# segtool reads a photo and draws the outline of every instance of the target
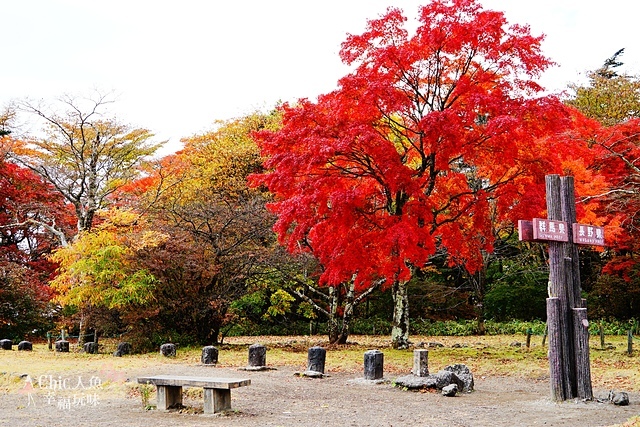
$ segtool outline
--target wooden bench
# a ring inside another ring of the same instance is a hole
[[[182,403],[182,387],[202,387],[204,390],[204,413],[216,413],[231,409],[231,389],[251,385],[251,379],[199,377],[164,375],[159,376],[141,377],[137,379],[138,383],[145,384],[154,384],[157,388],[157,408],[160,410],[166,410],[175,407],[179,407]]]

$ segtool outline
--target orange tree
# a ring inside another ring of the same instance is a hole
[[[543,139],[569,125],[564,107],[555,97],[536,97],[541,89],[534,79],[552,63],[540,51],[541,37],[532,36],[527,26],[508,25],[502,12],[483,10],[477,0],[436,0],[420,8],[417,29],[410,34],[404,27],[406,19],[399,9],[391,8],[378,19],[370,20],[364,33],[347,37],[340,52],[342,60],[354,70],[339,81],[339,88],[312,101],[303,99],[294,105],[282,105],[283,123],[281,130],[259,132],[258,137],[267,172],[251,178],[254,185],[265,185],[276,197],[270,208],[279,216],[275,228],[281,241],[292,251],[311,251],[324,267],[320,281],[329,286],[354,280],[358,291],[383,281],[385,287],[391,288],[394,300],[392,342],[395,347],[408,346],[409,322],[407,283],[418,268],[424,267],[438,248],[447,252],[450,264],[464,265],[471,273],[482,266],[482,252],[491,252],[493,240],[489,207],[492,203],[504,218],[530,217],[544,205],[543,174],[560,171],[556,155],[567,147]]]

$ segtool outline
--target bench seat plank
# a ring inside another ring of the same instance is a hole
[[[164,386],[183,386],[209,388],[220,389],[228,389],[237,388],[243,386],[247,386],[251,384],[251,379],[249,379],[203,377],[181,376],[171,375],[158,375],[160,376],[142,377],[138,378],[138,383],[147,383]]]

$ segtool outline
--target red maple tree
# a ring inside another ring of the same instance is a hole
[[[59,245],[59,239],[47,231],[48,226],[55,223],[60,229],[70,231],[73,226],[72,212],[65,204],[64,200],[49,184],[45,183],[34,173],[5,159],[6,148],[13,143],[9,136],[0,137],[0,332],[5,336],[23,336],[34,329],[46,327],[51,318],[44,317],[52,312],[47,306],[52,294],[47,282],[55,273],[56,264],[50,261],[46,256]]]
[[[395,347],[408,346],[408,301],[406,284],[415,268],[423,267],[438,248],[446,250],[451,263],[462,264],[471,272],[481,266],[482,252],[492,250],[490,203],[505,218],[527,218],[544,206],[544,173],[559,172],[560,164],[556,154],[565,148],[544,139],[568,125],[566,110],[556,97],[535,97],[543,90],[534,80],[552,63],[539,51],[542,38],[531,36],[528,26],[508,25],[502,12],[483,10],[476,0],[436,0],[420,8],[418,29],[410,34],[404,27],[406,19],[400,9],[390,8],[382,17],[369,21],[365,33],[349,36],[342,46],[341,59],[354,70],[339,81],[339,88],[312,101],[304,99],[293,105],[283,104],[283,125],[279,131],[262,131],[257,136],[268,172],[252,177],[254,185],[266,185],[276,198],[269,207],[279,215],[275,228],[281,242],[292,251],[311,250],[324,267],[320,282],[330,285],[354,280],[360,290],[381,279],[393,289],[395,305],[392,340]],[[529,203],[520,203],[526,192]]]

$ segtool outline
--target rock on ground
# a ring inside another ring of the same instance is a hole
[[[465,392],[471,392],[474,388],[474,384],[473,375],[466,365],[460,364],[449,366],[435,374],[431,374],[424,377],[420,377],[412,374],[400,377],[395,380],[396,386],[411,389],[435,389],[440,390],[452,384],[456,385],[458,390]]]

